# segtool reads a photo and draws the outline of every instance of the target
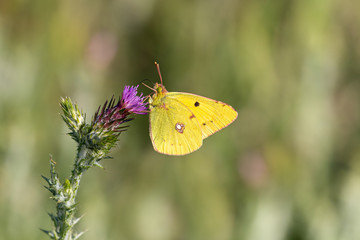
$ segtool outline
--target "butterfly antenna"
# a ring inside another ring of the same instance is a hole
[[[142,83],[141,84],[146,81],[150,82],[153,86],[155,84],[149,79],[145,79],[143,80],[142,81],[138,83],[138,84]]]
[[[157,91],[153,88],[152,88],[144,83],[142,81],[142,85],[143,85],[148,88],[156,92]]]
[[[159,65],[156,61],[155,64],[157,68],[158,73],[161,81],[161,85],[163,85],[162,77],[161,74]]]

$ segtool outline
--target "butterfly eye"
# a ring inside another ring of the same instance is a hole
[[[184,129],[185,129],[185,125],[182,123],[179,122],[175,124],[175,128],[179,133],[183,133]]]
[[[197,107],[201,104],[200,103],[196,101],[194,105],[196,107]]]

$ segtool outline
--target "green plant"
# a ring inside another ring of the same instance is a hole
[[[81,217],[75,217],[77,203],[76,198],[77,192],[80,186],[80,180],[85,171],[94,166],[102,168],[100,162],[102,159],[109,158],[108,154],[110,150],[116,143],[120,134],[130,126],[124,124],[134,119],[132,114],[146,114],[146,106],[143,95],[137,96],[137,90],[138,86],[133,87],[126,86],[121,97],[115,105],[114,97],[97,110],[90,124],[86,124],[86,117],[84,113],[80,111],[77,105],[72,102],[70,98],[62,98],[60,104],[63,112],[62,117],[70,130],[69,134],[77,144],[77,152],[70,178],[61,183],[55,170],[55,162],[50,158],[50,178],[42,176],[49,185],[44,187],[51,192],[52,198],[56,203],[56,214],[48,213],[54,225],[54,230],[43,230],[51,239],[68,240],[74,240],[79,238],[84,232],[73,232],[73,227],[78,223]]]

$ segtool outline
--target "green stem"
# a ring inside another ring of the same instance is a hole
[[[73,235],[72,230],[75,223],[75,210],[76,198],[80,183],[81,178],[86,169],[81,166],[83,161],[87,158],[88,148],[83,144],[79,149],[75,160],[74,167],[71,174],[70,179],[65,181],[64,188],[65,201],[59,201],[56,206],[59,219],[60,220],[59,225],[59,230],[60,236],[59,240],[73,240]]]
[[[86,145],[81,145],[80,149],[78,151],[76,159],[75,158],[74,169],[72,170],[72,174],[70,177],[70,183],[73,190],[73,194],[74,198],[73,200],[75,204],[75,198],[77,194],[78,189],[80,185],[80,181],[83,173],[84,173],[86,169],[85,169],[81,166],[82,160],[85,160],[87,156],[88,151],[89,151]]]

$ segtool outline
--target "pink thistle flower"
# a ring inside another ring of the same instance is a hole
[[[138,97],[137,93],[138,86],[125,86],[121,97],[116,104],[113,96],[108,103],[107,100],[100,111],[100,106],[98,109],[93,118],[92,125],[95,129],[101,129],[105,131],[110,131],[119,132],[123,131],[128,126],[122,126],[123,123],[133,120],[135,118],[129,118],[129,114],[147,114],[147,109],[145,101],[145,98],[142,93]]]

